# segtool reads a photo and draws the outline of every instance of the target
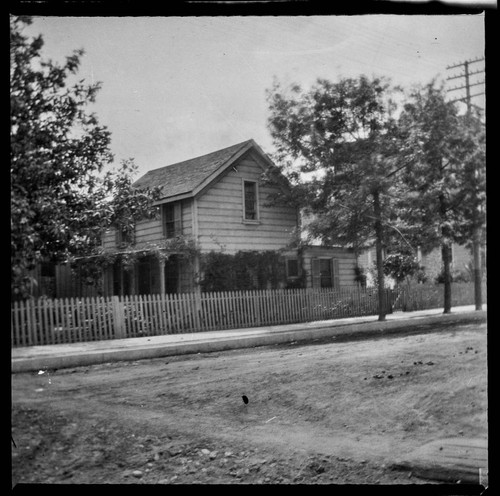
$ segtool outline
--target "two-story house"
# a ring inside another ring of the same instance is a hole
[[[147,253],[148,246],[155,245],[155,250],[181,235],[183,239],[192,239],[200,255],[214,251],[233,255],[240,251],[281,251],[285,259],[287,281],[293,281],[303,274],[306,287],[336,287],[355,284],[355,254],[348,249],[313,246],[304,248],[300,254],[287,248],[300,221],[299,212],[293,207],[269,202],[269,197],[280,187],[287,188],[286,180],[278,187],[262,180],[263,173],[270,170],[278,172],[277,168],[253,139],[195,158],[149,171],[134,183],[136,188],[161,187],[161,197],[156,203],[161,213],[155,220],[142,220],[137,223],[133,249],[142,254],[132,269],[126,270],[119,263],[105,272],[104,284],[105,294],[136,294],[186,292],[196,290],[200,274],[199,260],[189,261],[180,253],[170,250],[166,258]],[[103,238],[104,251],[115,252],[120,251],[120,234],[110,229]]]

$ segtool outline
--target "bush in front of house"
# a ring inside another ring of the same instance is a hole
[[[239,251],[233,255],[217,252],[210,252],[201,256],[200,270],[201,274],[201,288],[204,292],[273,289],[277,289],[285,286],[286,277],[285,272],[285,263],[282,255],[273,251]]]

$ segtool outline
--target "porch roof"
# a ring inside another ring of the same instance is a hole
[[[97,258],[107,255],[114,255],[112,256],[121,255],[143,253],[144,255],[151,254],[155,252],[160,251],[167,252],[172,255],[180,255],[185,253],[181,250],[173,250],[167,247],[163,248],[144,247],[144,248],[129,249],[115,250],[110,250],[96,254],[74,257],[75,261],[88,259]]]

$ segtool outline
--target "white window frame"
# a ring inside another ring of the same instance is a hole
[[[177,236],[182,235],[183,231],[183,225],[182,221],[183,209],[182,202],[175,202],[169,203],[162,204],[161,211],[161,218],[163,233],[163,237],[167,239],[172,239]],[[166,223],[165,208],[168,207],[173,209],[173,220],[168,222],[173,223],[174,227],[174,232],[172,236],[168,236]]]
[[[259,186],[258,181],[249,179],[242,178],[242,222],[246,224],[260,224],[259,196]],[[255,211],[256,219],[248,219],[245,217],[246,213],[245,196],[245,183],[251,183],[255,184]]]

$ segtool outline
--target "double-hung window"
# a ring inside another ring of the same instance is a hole
[[[258,193],[257,182],[255,181],[243,180],[243,220],[252,222],[253,221],[258,221]]]
[[[182,234],[182,205],[179,201],[178,203],[172,203],[164,204],[162,208],[163,230],[164,236],[168,239],[173,238],[177,236]]]
[[[121,226],[116,226],[116,244],[120,247],[122,247],[128,245],[133,244],[134,240],[134,234],[129,231],[123,227]]]

